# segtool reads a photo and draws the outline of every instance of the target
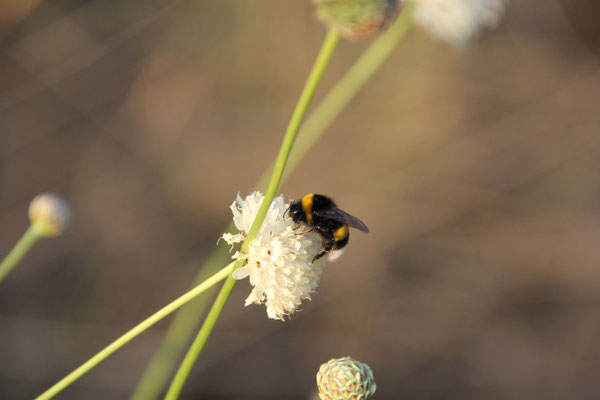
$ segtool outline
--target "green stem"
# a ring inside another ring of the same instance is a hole
[[[213,293],[217,288],[212,287],[185,307],[179,310],[170,324],[163,339],[137,385],[130,400],[156,400],[167,383],[174,365],[179,361],[184,348],[190,340],[193,332],[198,325],[200,318],[205,315],[204,311],[209,304],[209,299],[214,298]],[[222,240],[202,267],[192,286],[199,284],[203,281],[226,260],[231,258],[230,247]],[[232,231],[235,227],[232,222],[226,232]]]
[[[37,231],[32,223],[13,248],[0,264],[0,284],[5,277],[9,274],[24,256],[32,246],[35,243],[41,238],[37,232]]]
[[[306,120],[301,129],[298,142],[295,146],[288,163],[289,167],[284,178],[293,170],[319,138],[370,79],[392,52],[410,29],[413,22],[412,13],[414,6],[414,2],[408,2],[405,6],[397,21],[383,34],[373,41],[352,66],[314,110]]]
[[[224,305],[236,282],[231,275],[229,276],[220,291],[204,323],[185,356],[173,380],[165,397],[165,400],[173,400],[177,399],[189,374],[205,344],[221,312]]]
[[[45,400],[50,399],[109,356],[150,327],[177,309],[193,299],[207,289],[225,278],[233,271],[234,263],[231,263],[225,267],[208,279],[188,292],[178,298],[134,327],[109,345],[36,398],[36,400]]]
[[[413,2],[408,2],[398,20],[383,34],[373,41],[349,70],[306,119],[298,134],[298,138],[290,155],[283,178],[285,180],[325,131],[368,81],[388,57],[412,26],[412,12]],[[174,364],[202,314],[207,301],[203,298],[181,310],[168,328],[164,338],[141,378],[130,400],[152,400],[157,398],[165,383],[171,370],[170,366]],[[196,282],[201,282],[207,270],[211,272],[214,261],[212,255],[208,262],[202,267]],[[274,165],[270,166],[262,177],[256,187],[264,189],[267,185]],[[220,265],[228,255],[228,252],[217,249],[213,255]],[[225,231],[230,231],[235,227],[231,226]]]
[[[250,241],[255,237],[264,219],[272,201],[280,184],[284,170],[301,123],[324,71],[339,40],[339,33],[334,30],[330,30],[327,35],[307,81],[292,116],[285,134],[279,154],[276,160],[272,175],[266,190],[264,200],[258,212],[255,220],[242,247],[243,252],[248,245]]]
[[[327,34],[295,108],[284,136],[280,151],[276,160],[272,175],[265,193],[265,196],[253,223],[241,248],[241,252],[247,252],[249,245],[256,236],[271,204],[280,184],[286,164],[304,116],[324,72],[339,41],[339,33],[331,29]],[[202,326],[178,370],[164,400],[173,400],[177,399],[186,380],[196,360],[203,348],[236,282],[230,275],[223,286]],[[243,264],[237,261],[234,270]]]

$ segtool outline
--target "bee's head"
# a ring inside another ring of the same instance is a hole
[[[296,222],[306,222],[306,216],[302,208],[302,204],[300,199],[291,203],[286,213],[289,213],[289,216]]]

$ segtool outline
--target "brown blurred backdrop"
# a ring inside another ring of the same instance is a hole
[[[599,10],[594,1],[513,1],[501,26],[464,51],[456,51],[414,28],[371,82],[345,111],[281,189],[291,199],[311,191],[325,193],[370,225],[371,235],[354,234],[345,257],[327,267],[317,294],[286,322],[268,320],[263,306],[242,306],[250,290],[248,282],[239,282],[184,390],[184,399],[309,399],[313,395],[317,366],[333,357],[350,355],[372,366],[378,386],[377,399],[591,399],[600,398],[600,199],[600,129]],[[73,207],[73,222],[65,236],[40,242],[0,287],[0,399],[31,399],[132,326],[186,290],[231,217],[228,207],[238,191],[246,195],[275,155],[286,124],[325,31],[313,20],[309,1],[253,0],[120,1],[98,0],[4,0],[0,2],[0,256],[5,255],[27,226],[27,203],[38,193],[49,190],[65,195]],[[127,399],[167,326],[166,320],[127,346],[59,395],[58,399]],[[343,74],[368,43],[340,43],[316,100]]]

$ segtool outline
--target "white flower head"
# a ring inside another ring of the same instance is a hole
[[[443,41],[449,42],[459,47],[463,47],[476,37],[482,28],[493,28],[497,26],[503,15],[505,6],[508,0],[413,0],[415,4],[414,21],[435,37]]]
[[[249,245],[247,253],[236,252],[233,256],[234,259],[247,261],[246,265],[234,271],[233,277],[238,280],[248,277],[254,288],[245,302],[246,306],[254,303],[266,305],[268,318],[283,320],[283,316],[293,314],[304,299],[310,299],[310,294],[317,288],[327,257],[312,261],[322,248],[322,239],[317,232],[308,232],[307,226],[299,225],[285,214],[289,206],[282,195],[276,196],[256,237]],[[253,192],[244,199],[238,196],[231,206],[234,224],[243,233],[237,234],[226,233],[221,237],[231,245],[242,242],[248,233],[264,198],[260,192]]]

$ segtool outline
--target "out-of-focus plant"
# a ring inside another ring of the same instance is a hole
[[[39,239],[55,237],[61,235],[68,225],[70,218],[70,209],[66,201],[57,195],[52,193],[44,193],[35,197],[31,202],[29,208],[29,213],[30,225],[18,242],[0,264],[0,282],[14,269],[19,262],[31,248]]]
[[[409,0],[415,3],[414,19],[416,23],[438,40],[463,48],[470,44],[480,33],[483,28],[495,28],[503,16],[507,0]]]

